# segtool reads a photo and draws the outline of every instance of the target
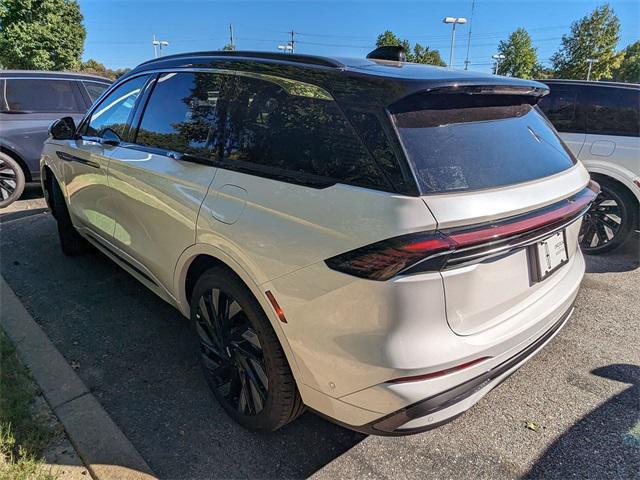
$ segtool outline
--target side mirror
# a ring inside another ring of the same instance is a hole
[[[57,120],[50,126],[49,130],[49,134],[53,139],[60,140],[69,140],[75,137],[76,126],[73,118],[68,116]]]

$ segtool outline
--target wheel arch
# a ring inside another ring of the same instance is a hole
[[[183,252],[178,261],[174,275],[174,296],[179,310],[185,317],[190,318],[190,296],[199,276],[213,266],[222,265],[238,276],[251,292],[261,306],[272,326],[284,351],[295,378],[299,385],[303,384],[301,371],[298,367],[294,353],[288,341],[283,327],[265,293],[255,281],[246,268],[222,250],[211,245],[205,244],[195,244]]]

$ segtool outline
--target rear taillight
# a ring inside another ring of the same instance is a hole
[[[493,222],[461,228],[439,231],[414,233],[381,241],[330,258],[324,261],[332,269],[366,279],[382,281],[389,279],[401,273],[411,273],[439,271],[450,262],[455,265],[459,265],[469,259],[481,259],[488,253],[495,254],[498,250],[502,253],[512,248],[522,248],[527,242],[573,221],[583,215],[599,191],[599,186],[592,181],[589,186],[573,196],[547,207],[524,214]]]

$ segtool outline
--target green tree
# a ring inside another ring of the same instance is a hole
[[[225,44],[222,48],[221,50],[224,51],[233,51],[235,50],[235,46],[231,44]]]
[[[56,70],[77,70],[80,66],[86,32],[82,23],[83,19],[78,2],[73,0],[0,0],[0,64],[6,68]]]
[[[536,48],[533,47],[531,38],[526,30],[522,28],[518,28],[511,34],[506,41],[500,41],[498,48],[498,52],[506,57],[501,61],[499,67],[499,74],[528,79],[535,77],[539,69]]]
[[[407,61],[411,62],[436,65],[439,66],[446,66],[446,63],[442,59],[438,50],[432,50],[428,47],[423,46],[417,42],[412,49],[409,41],[405,39],[401,39],[392,32],[388,30],[378,36],[376,40],[376,47],[387,46],[402,46],[406,52]]]
[[[570,35],[563,35],[560,49],[551,58],[557,78],[586,79],[589,66],[587,60],[594,59],[590,79],[595,80],[603,78],[610,78],[620,63],[621,55],[616,53],[615,49],[619,39],[620,22],[610,5],[606,3],[597,8],[589,15],[572,24]]]
[[[614,71],[613,79],[617,81],[627,82],[640,83],[640,39],[632,44],[628,45],[622,52],[622,58],[620,66]]]
[[[114,70],[106,67],[105,65],[99,62],[94,59],[90,59],[85,62],[82,62],[80,69],[81,72],[102,76],[114,80],[118,78],[126,73],[132,69],[126,68],[122,68]]]

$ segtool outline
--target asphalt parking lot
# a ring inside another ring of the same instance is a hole
[[[444,427],[420,435],[396,438],[370,437],[348,431],[309,413],[281,431],[271,435],[253,435],[230,421],[213,399],[199,369],[194,337],[184,318],[98,252],[71,260],[61,255],[54,220],[45,209],[37,187],[29,187],[26,198],[0,214],[0,273],[29,311],[160,478],[175,479],[234,478],[299,478],[314,475],[320,478],[640,478],[640,281],[639,240],[637,236],[623,250],[604,257],[588,258],[588,271],[578,298],[575,313],[567,326],[543,351],[466,414]]]

